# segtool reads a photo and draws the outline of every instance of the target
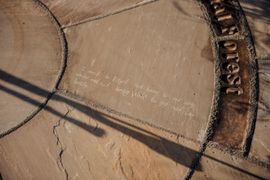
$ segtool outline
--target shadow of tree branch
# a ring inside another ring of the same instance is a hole
[[[57,94],[54,94],[50,100],[61,102],[68,105],[90,117],[105,125],[113,128],[118,131],[131,137],[141,142],[154,151],[186,167],[190,168],[193,163],[194,157],[198,155],[198,152],[191,149],[180,144],[171,141],[146,130],[124,121],[109,116],[96,111],[85,105],[72,100]],[[26,81],[12,75],[0,69],[0,78],[1,80],[19,87],[23,89],[31,92],[37,95],[44,97],[48,97],[49,92]],[[71,117],[67,116],[48,105],[45,105],[43,110],[47,111],[70,122],[96,136],[101,137],[105,134],[105,131],[99,128],[97,128]],[[7,93],[16,97],[24,101],[36,106],[40,106],[42,104],[30,97],[26,96],[19,92],[11,89],[0,84],[0,91]],[[264,179],[257,175],[217,159],[208,155],[203,155],[203,156],[213,160],[234,169],[253,177],[260,179]],[[196,170],[198,171],[202,171],[202,167],[199,165]]]

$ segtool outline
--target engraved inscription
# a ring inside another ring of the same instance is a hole
[[[237,1],[227,0],[202,0],[201,2],[207,10],[211,21],[215,37],[221,37],[227,40],[219,40],[217,46],[219,59],[217,59],[218,63],[219,72],[217,72],[218,78],[220,81],[221,89],[218,113],[217,125],[215,128],[212,140],[213,141],[234,150],[238,150],[242,151],[245,145],[251,106],[250,104],[251,94],[251,70],[250,66],[251,61],[249,55],[249,50],[246,39],[235,38],[230,35],[239,35],[243,34],[242,29],[243,25],[241,25],[240,16],[241,10]]]
[[[242,150],[246,139],[246,132],[250,115],[249,113],[251,105],[250,104],[251,93],[250,64],[249,54],[246,40],[227,40],[219,42],[219,49],[221,65],[220,67],[221,71],[221,83],[222,89],[220,107],[219,123],[214,136],[213,140],[216,142],[234,149]]]
[[[243,94],[243,89],[241,86],[241,78],[239,74],[240,70],[241,70],[239,64],[240,58],[239,60],[238,47],[237,42],[231,40],[229,41],[224,41],[220,43],[220,49],[222,56],[221,54],[222,67],[221,71],[223,78],[222,77],[223,82],[222,84],[224,88],[223,88],[226,94],[234,94],[239,96],[239,95]]]
[[[214,24],[218,35],[226,36],[227,35],[234,35],[239,33],[240,31],[239,19],[238,19],[236,10],[235,10],[234,6],[233,1],[215,0],[209,0],[204,4],[207,6],[209,14],[210,15],[212,20],[212,24]]]
[[[81,71],[75,74],[74,84],[75,84],[83,88],[91,87],[94,88],[99,87],[111,90],[115,93],[132,101],[135,100],[144,103],[150,103],[153,107],[160,108],[174,112],[177,114],[181,114],[185,116],[189,119],[193,118],[195,113],[195,104],[190,102],[185,101],[181,98],[175,97],[171,95],[153,88],[148,85],[137,82],[131,84],[131,80],[127,78],[121,78],[114,74],[111,74],[100,71],[95,71],[91,62],[91,67],[86,69],[87,68],[82,68]],[[128,105],[131,106],[131,104],[129,101]]]

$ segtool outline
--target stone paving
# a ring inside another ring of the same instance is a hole
[[[0,66],[1,88],[0,95],[1,99],[0,104],[0,114],[1,118],[0,125],[0,136],[10,131],[10,129],[14,128],[22,124],[35,114],[40,110],[40,106],[46,102],[49,95],[55,88],[56,83],[62,70],[61,70],[64,63],[62,38],[60,33],[60,29],[57,24],[52,18],[48,12],[32,1],[26,1],[23,3],[19,0],[15,0],[13,1],[1,1],[0,19],[1,25],[0,42],[1,56]],[[15,95],[19,93],[24,96],[25,98],[30,97],[38,103],[35,104],[30,104],[23,100],[19,101],[18,100]],[[30,89],[35,92],[35,89],[31,89],[24,81],[37,86],[44,90],[44,92],[39,92],[36,94],[23,89]]]
[[[77,95],[94,103],[102,104],[105,109],[112,109],[123,114],[173,132],[199,142],[208,122],[214,89],[213,57],[211,57],[211,49],[207,26],[202,21],[202,13],[194,2],[184,1],[181,5],[188,11],[195,9],[193,16],[182,14],[172,1],[168,0],[157,2],[96,21],[65,29],[66,37],[69,44],[69,56],[66,71],[59,89]],[[181,43],[183,40],[186,44]]]
[[[182,0],[65,0],[24,0],[0,1],[0,55],[0,179],[238,179],[270,179],[270,144],[269,140],[270,100],[270,45],[269,41],[270,3],[266,0],[258,2],[252,0],[244,1]]]

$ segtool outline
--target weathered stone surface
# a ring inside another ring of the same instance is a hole
[[[22,127],[0,139],[0,179],[91,179],[183,179],[192,168],[198,157],[199,143],[204,135],[209,117],[214,89],[214,61],[211,49],[207,24],[202,19],[202,13],[195,1],[160,0],[138,7],[150,0],[104,0],[100,1],[88,0],[73,1],[69,0],[43,0],[64,27],[68,42],[68,60],[67,69],[60,88],[44,108]],[[17,0],[9,1],[0,0],[0,59],[0,128],[6,128],[6,123],[12,123],[17,119],[24,119],[38,108],[54,88],[61,64],[62,48],[57,28],[48,13],[32,0],[21,1]],[[270,179],[269,162],[269,96],[270,60],[259,61],[259,70],[260,96],[255,133],[248,159],[241,159],[208,146],[192,179]],[[245,11],[249,16],[249,22],[254,22],[254,31],[257,54],[264,59],[269,55],[267,44],[258,34],[267,34],[268,28],[259,23],[266,20],[264,16],[258,21],[256,13],[264,11],[265,7],[251,11],[250,4],[256,2],[251,0],[244,3]],[[241,136],[226,130],[223,140],[226,144],[232,138]],[[240,133],[246,126],[238,126]],[[261,0],[259,5],[269,3]],[[217,131],[216,125],[212,131]],[[78,22],[85,22],[75,26]],[[241,111],[243,106],[238,106]]]
[[[66,29],[67,40],[69,45],[69,53],[67,70],[59,89],[65,90],[102,105],[135,118],[183,135],[194,140],[201,140],[209,117],[214,89],[214,67],[207,26],[201,19],[201,11],[193,1],[184,1],[163,0],[102,19]]]
[[[50,179],[65,179],[65,175],[63,169],[59,160],[60,149],[57,145],[57,139],[54,133],[54,128],[57,124],[59,119],[62,119],[50,113],[42,112],[36,116],[36,118],[31,121],[20,128],[14,132],[0,139],[0,171],[3,179],[11,180],[20,179],[39,179],[43,180]],[[68,111],[64,108],[58,108],[59,113],[64,114]]]
[[[124,10],[129,8],[143,4],[154,0],[75,0],[77,1],[71,0],[64,0],[66,1],[58,0],[41,0],[53,13],[56,17],[60,23],[60,24],[64,26],[68,26],[74,24],[91,19],[100,17],[104,16]]]
[[[269,179],[270,177],[270,171],[263,167],[258,166],[251,162],[231,155],[230,154],[226,154],[216,149],[212,148],[207,148],[200,162],[200,166],[202,169],[202,171],[196,171],[192,178],[193,179]]]
[[[199,148],[199,145],[183,139],[179,137],[140,123],[136,123],[125,120],[117,119],[95,112],[83,104],[72,99],[56,94],[44,109],[31,121],[10,135],[0,139],[0,171],[4,179],[63,179],[67,177],[71,179],[114,179],[182,179],[185,175]]]
[[[246,16],[254,39],[257,56],[260,58],[266,57],[270,57],[270,5],[270,1],[268,0],[259,0],[261,1],[253,0],[241,0],[241,5],[244,11]]]
[[[36,110],[37,110],[39,105],[45,101],[49,92],[53,90],[61,68],[62,60],[62,51],[63,51],[56,25],[48,13],[36,3],[31,0],[27,0],[23,1],[17,0],[10,1],[0,0],[0,24],[1,28],[0,33],[0,96],[0,135],[21,123]],[[13,96],[13,95],[19,92],[26,96],[30,96],[37,101],[37,105],[31,105]],[[46,90],[43,92],[38,92],[42,97],[25,90],[32,87],[28,85],[23,82],[26,81]]]
[[[259,159],[270,164],[270,140],[269,136],[270,128],[270,60],[260,60],[258,61],[259,69],[259,95],[258,110],[256,124],[255,131],[252,143],[251,150],[251,154],[255,156]]]

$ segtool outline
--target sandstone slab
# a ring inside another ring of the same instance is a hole
[[[238,157],[232,156],[231,154],[227,154],[223,152],[213,148],[207,148],[200,162],[200,166],[202,169],[202,171],[196,171],[193,177],[191,178],[196,179],[269,179],[270,177],[270,171],[264,167],[259,166],[247,160],[242,159]]]
[[[94,111],[84,104],[64,96],[60,94],[56,94],[49,102],[47,106],[31,121],[13,133],[0,139],[0,171],[4,179],[81,179],[116,179],[182,179],[185,175],[195,156],[199,148],[198,144],[183,139],[177,136],[139,123],[135,124],[128,121],[114,118]]]
[[[270,56],[270,5],[270,1],[266,0],[262,0],[258,1],[254,0],[241,0],[241,5],[244,11],[247,18],[248,22],[255,44],[256,52],[259,59],[261,58],[268,57]]]
[[[67,69],[61,84],[60,89],[76,95],[131,117],[185,136],[191,139],[200,141],[206,128],[211,108],[214,89],[214,67],[207,25],[202,20],[202,12],[194,1],[182,1],[162,0],[147,5],[96,21],[85,23],[79,26],[65,29],[69,48],[69,53]]]
[[[0,24],[1,28],[0,33],[0,95],[1,99],[0,104],[0,136],[27,120],[32,114],[38,110],[40,105],[46,101],[50,92],[54,90],[63,63],[63,48],[59,31],[56,23],[48,12],[37,3],[31,0],[22,1],[18,0],[9,1],[1,0],[0,3]],[[29,104],[24,101],[19,99],[11,94],[21,93],[27,96],[30,96],[38,102],[34,105]],[[45,90],[37,92],[37,88],[32,90],[38,93],[38,95],[28,91],[25,89],[31,89],[31,83]]]
[[[270,141],[269,137],[270,127],[270,83],[270,60],[260,60],[258,61],[259,69],[259,97],[258,108],[256,124],[255,128],[255,132],[253,138],[251,149],[251,154],[255,156],[257,158],[269,164],[270,164]]]

